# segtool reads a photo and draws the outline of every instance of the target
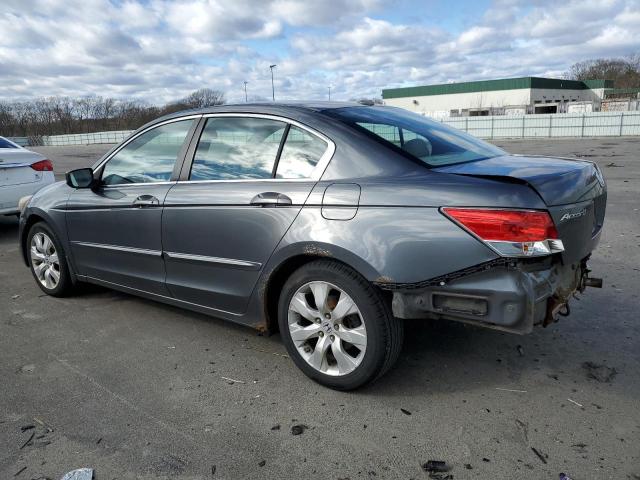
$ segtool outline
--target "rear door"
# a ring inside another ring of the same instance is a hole
[[[335,148],[331,141],[317,132],[284,118],[262,115],[236,114],[216,114],[203,120],[192,149],[188,156],[179,181],[169,192],[165,201],[162,232],[167,287],[176,298],[226,312],[243,313],[263,267],[284,234],[292,223],[327,164]]]
[[[161,237],[162,205],[169,190],[177,180],[186,149],[195,129],[198,120],[192,117],[172,120],[150,128],[133,138],[96,169],[95,175],[100,179],[98,186],[92,189],[75,189],[68,200],[67,221],[68,233],[74,260],[79,273],[95,279],[161,295],[168,295],[164,281],[164,267]]]

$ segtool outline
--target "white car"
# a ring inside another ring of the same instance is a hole
[[[0,137],[0,215],[20,214],[19,202],[22,197],[30,196],[43,187],[55,182],[52,162],[41,154],[26,149],[3,137]]]

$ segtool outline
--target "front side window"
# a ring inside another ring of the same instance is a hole
[[[115,185],[169,181],[171,177],[176,160],[194,120],[182,120],[160,126],[152,129],[135,138],[117,153],[106,163],[102,175],[102,182],[106,185]]]
[[[346,107],[328,110],[324,113],[332,116],[342,122],[367,133],[373,138],[382,143],[395,149],[399,149],[404,153],[423,162],[429,166],[441,166],[489,158],[506,154],[501,149],[449,126],[426,118],[411,112],[397,108],[387,107]]]
[[[212,180],[257,179],[272,178],[273,170],[281,141],[286,127],[286,123],[275,120],[251,117],[216,117],[208,119],[200,138],[195,154],[189,180]]]
[[[305,178],[311,177],[313,171],[316,166],[328,147],[326,142],[318,137],[296,126],[291,126],[282,150],[277,169],[276,178],[288,179]]]

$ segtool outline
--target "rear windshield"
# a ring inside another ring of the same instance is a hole
[[[14,148],[12,149],[18,148],[13,143],[2,137],[0,137],[0,148],[4,148],[2,149],[9,148]]]
[[[399,108],[387,107],[346,107],[324,111],[325,113],[353,127],[365,132],[378,141],[401,151],[423,162],[429,166],[440,166],[484,159],[504,155],[504,151],[492,145],[451,127],[416,114]]]

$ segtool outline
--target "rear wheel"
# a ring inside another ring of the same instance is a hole
[[[64,251],[62,246],[51,229],[44,222],[38,222],[31,227],[27,239],[28,253],[30,268],[38,286],[46,293],[53,296],[63,296],[69,293],[72,287],[72,283],[70,273],[68,268]]]
[[[328,387],[343,390],[355,389],[374,380],[388,370],[398,358],[403,340],[403,325],[401,320],[393,318],[385,301],[379,292],[359,274],[345,265],[333,261],[321,260],[304,265],[288,279],[281,294],[279,308],[279,327],[286,347],[297,366],[309,377]]]

